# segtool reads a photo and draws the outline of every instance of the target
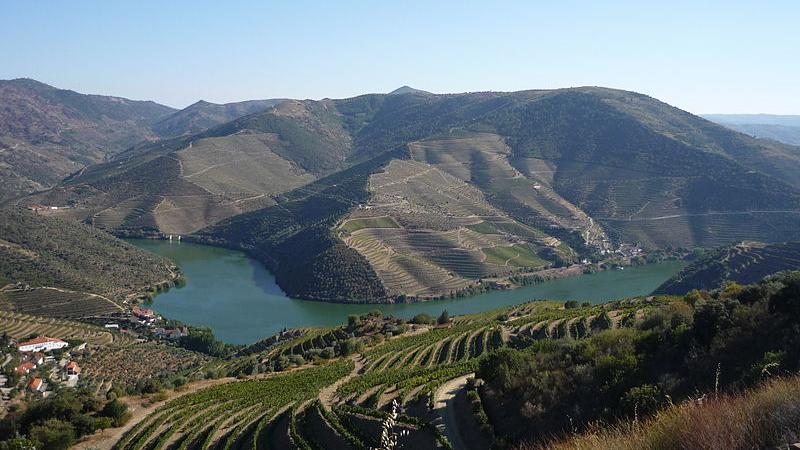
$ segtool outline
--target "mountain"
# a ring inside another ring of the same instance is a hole
[[[430,94],[429,92],[417,89],[405,85],[392,91],[387,94],[392,95],[413,94]]]
[[[286,99],[268,99],[266,100],[255,100],[223,104],[215,104],[201,100],[156,122],[152,127],[153,131],[163,138],[169,138],[195,134],[217,125],[263,110],[280,103]]]
[[[172,262],[139,249],[112,236],[89,226],[19,208],[5,208],[0,211],[0,308],[31,314],[61,317],[84,317],[122,311],[121,305],[166,283],[170,285],[179,273]]]
[[[654,293],[674,295],[683,294],[693,289],[714,289],[720,287],[724,281],[734,281],[744,285],[756,282],[769,275],[782,271],[800,269],[800,242],[769,244],[754,242],[742,242],[716,249],[691,264],[661,285]]]
[[[0,202],[26,193],[51,187],[63,178],[87,165],[96,163],[140,141],[158,138],[149,127],[157,120],[173,112],[171,108],[148,101],[135,101],[117,97],[81,94],[73,91],[60,89],[29,79],[0,80]]]
[[[759,138],[770,139],[791,145],[800,146],[800,116],[783,115],[785,116],[760,114],[748,115],[740,115],[714,114],[704,116],[705,118],[746,134]]]
[[[600,257],[624,244],[652,249],[716,246],[741,240],[784,241],[800,239],[796,222],[800,208],[800,149],[740,134],[638,93],[585,86],[569,89],[436,95],[412,92],[401,95],[374,94],[339,100],[291,100],[192,135],[138,145],[107,162],[92,166],[49,191],[27,198],[23,202],[68,206],[67,214],[119,234],[161,233],[196,234],[196,239],[245,249],[268,265],[288,294],[306,298],[341,301],[381,301],[401,297],[432,298],[482,290],[490,283],[566,265],[585,257]]]

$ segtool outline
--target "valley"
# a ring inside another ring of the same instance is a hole
[[[231,109],[244,115],[226,122],[187,121],[208,126],[137,145],[71,177],[51,189],[19,200],[20,206],[62,206],[45,213],[82,221],[122,237],[183,235],[192,241],[244,250],[275,273],[279,286],[292,297],[337,302],[391,302],[401,298],[430,299],[480,292],[493,283],[587,260],[599,263],[667,250],[683,254],[694,247],[713,247],[749,239],[778,242],[800,239],[796,224],[800,211],[800,154],[795,147],[742,135],[638,93],[585,86],[567,89],[437,95],[415,90],[331,100],[283,100],[260,104],[263,109]],[[228,117],[207,105],[208,117]],[[202,105],[194,105],[182,114],[190,115]]]
[[[363,449],[377,446],[383,429],[397,432],[402,445],[421,448],[503,448],[593,442],[591,424],[604,421],[622,426],[604,434],[628,443],[640,417],[657,424],[663,414],[687,415],[698,392],[722,392],[738,405],[765,394],[795,386],[797,342],[764,331],[794,329],[796,275],[800,235],[800,153],[798,147],[737,133],[638,93],[596,87],[439,95],[409,88],[342,99],[303,100],[277,99],[218,104],[201,101],[179,111],[151,103],[74,93],[18,79],[0,86],[0,94],[35,105],[0,130],[5,166],[0,228],[0,315],[3,397],[0,432],[15,429],[46,443],[64,427],[73,433],[62,439],[80,449]],[[784,443],[782,434],[757,430],[750,435],[772,445]],[[81,145],[59,140],[66,127],[67,116]],[[59,346],[40,354],[23,350],[32,345]],[[787,379],[760,386],[775,373]],[[51,416],[58,407],[71,412]]]

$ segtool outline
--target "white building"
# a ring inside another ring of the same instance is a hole
[[[18,351],[23,352],[45,352],[66,347],[70,344],[59,339],[41,336],[25,342],[22,342],[17,345]]]

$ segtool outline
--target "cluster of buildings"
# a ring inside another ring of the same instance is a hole
[[[155,337],[163,339],[177,340],[181,337],[188,336],[188,328],[184,326],[174,327],[175,328],[154,327],[160,318],[153,310],[134,305],[131,310],[133,316],[132,321],[147,326]],[[106,324],[105,327],[108,328],[114,327],[118,328],[118,324]]]
[[[9,385],[10,380],[8,376],[0,376],[0,392],[3,400],[8,401],[14,388],[23,388],[32,393],[46,396],[48,392],[48,381],[55,381],[64,382],[67,386],[74,387],[77,383],[82,370],[77,362],[71,359],[70,353],[53,354],[54,351],[65,349],[70,346],[67,342],[56,338],[42,336],[25,341],[16,343],[10,342],[9,349],[14,349],[10,352],[1,354],[3,369],[13,361],[17,361],[17,365],[13,367],[13,373],[18,381],[12,385]],[[84,349],[85,343],[74,349],[78,351]]]

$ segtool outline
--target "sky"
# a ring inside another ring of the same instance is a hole
[[[0,0],[0,79],[26,77],[75,91],[150,100],[180,108],[202,99],[216,103],[265,98],[343,98],[365,93],[388,92],[404,84],[437,93],[522,90],[590,85],[638,91],[694,113],[755,113],[800,114],[800,1],[532,1],[258,1],[30,1]]]

